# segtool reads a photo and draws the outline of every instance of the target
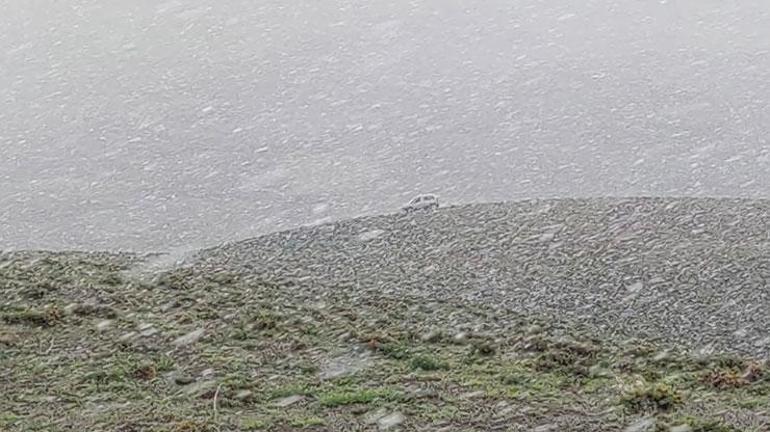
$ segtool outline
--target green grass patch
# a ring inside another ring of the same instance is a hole
[[[389,389],[357,389],[353,390],[343,389],[338,390],[332,390],[319,395],[319,401],[322,406],[329,408],[355,404],[369,404],[377,402],[388,402],[397,401],[402,398],[402,394],[397,391]]]
[[[433,356],[425,355],[418,355],[411,360],[411,365],[412,369],[419,370],[427,371],[448,370],[450,367],[448,363],[444,361],[438,359]]]
[[[634,412],[654,410],[659,411],[665,411],[670,410],[682,404],[683,400],[682,393],[669,384],[659,382],[657,383],[638,385],[629,390],[622,398],[623,404]]]
[[[291,418],[288,423],[290,427],[302,429],[307,428],[318,426],[323,426],[326,422],[322,418],[318,417],[301,417],[297,418]]]

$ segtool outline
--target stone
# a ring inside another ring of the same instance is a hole
[[[483,391],[475,391],[473,392],[465,393],[460,396],[464,399],[475,399],[483,397],[486,393]]]
[[[305,397],[301,395],[293,395],[278,400],[273,403],[277,406],[284,408],[302,401],[306,398]]]
[[[242,390],[238,392],[237,392],[234,397],[237,400],[242,401],[249,400],[253,396],[253,392],[249,390]]]
[[[191,396],[196,397],[200,397],[214,391],[216,387],[216,381],[212,380],[208,380],[190,384],[184,389],[184,393]]]
[[[196,342],[202,337],[204,333],[204,329],[200,328],[189,333],[174,340],[173,344],[179,347],[188,345]]]
[[[140,335],[143,337],[149,337],[154,335],[159,332],[158,331],[157,329],[153,327],[150,327],[146,329],[142,331],[141,331]]]
[[[438,331],[430,331],[430,332],[423,334],[420,338],[422,342],[429,343],[433,343],[437,342],[441,339],[442,335],[442,333]]]
[[[453,341],[458,344],[462,344],[467,343],[469,336],[467,332],[459,332],[453,337]]]
[[[118,339],[119,342],[125,342],[129,341],[137,336],[137,333],[135,332],[129,332],[120,336]]]
[[[194,382],[196,380],[192,377],[187,375],[179,374],[174,374],[173,379],[174,383],[178,385],[188,385]]]
[[[108,329],[112,326],[113,322],[112,320],[103,320],[96,324],[97,331],[104,331]]]
[[[377,424],[380,430],[388,430],[398,426],[402,424],[405,420],[405,416],[399,412],[393,412],[378,419]]]
[[[670,427],[670,432],[692,432],[693,430],[691,426],[687,424],[682,424],[674,426]]]
[[[630,425],[624,429],[624,432],[651,432],[655,430],[656,422],[653,417],[643,417]]]
[[[384,408],[380,408],[368,414],[364,418],[364,423],[368,425],[376,424],[381,418],[388,414],[387,410]]]

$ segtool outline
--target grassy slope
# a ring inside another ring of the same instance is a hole
[[[405,295],[381,295],[362,304],[348,299],[349,288],[327,293],[289,281],[270,281],[219,271],[177,270],[150,281],[129,280],[122,273],[134,260],[124,255],[42,254],[7,256],[0,264],[0,369],[0,431],[68,430],[114,431],[357,430],[384,428],[390,423],[407,430],[623,430],[630,425],[656,424],[651,431],[686,425],[696,431],[770,430],[764,413],[770,405],[770,372],[765,362],[735,357],[692,357],[647,341],[595,339],[581,332],[521,315],[500,327],[494,314],[478,305],[458,304],[447,298],[430,303]]]

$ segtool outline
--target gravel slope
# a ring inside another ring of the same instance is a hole
[[[306,290],[346,289],[364,302],[369,295],[424,297],[426,304],[447,299],[483,304],[495,308],[501,321],[511,312],[532,314],[592,329],[606,335],[641,336],[680,344],[702,351],[730,351],[762,356],[770,354],[770,294],[767,283],[770,273],[769,252],[770,200],[635,198],[631,199],[548,200],[451,207],[432,213],[368,217],[268,235],[203,251],[195,265],[249,271],[274,280],[292,280]]]

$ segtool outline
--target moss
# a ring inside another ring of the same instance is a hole
[[[366,404],[383,401],[394,401],[398,400],[402,397],[401,393],[395,391],[390,389],[364,389],[348,390],[344,389],[342,390],[333,390],[319,395],[319,401],[322,406],[329,408],[354,404]]]
[[[246,418],[241,420],[240,424],[241,428],[245,431],[257,431],[266,429],[269,427],[269,423],[263,419],[255,418]]]
[[[487,357],[494,355],[497,351],[497,349],[493,342],[489,341],[474,341],[471,346],[472,348],[472,353]]]
[[[633,411],[658,410],[667,411],[683,403],[683,396],[678,390],[667,384],[659,382],[659,383],[639,385],[632,389],[623,396],[622,403]]]
[[[76,315],[81,316],[96,316],[106,318],[113,319],[117,317],[117,313],[114,308],[109,306],[89,304],[79,304],[74,308],[72,312]]]
[[[297,428],[307,428],[317,426],[321,426],[325,425],[325,421],[318,417],[301,417],[299,418],[293,418],[288,421],[290,427]]]
[[[691,416],[686,416],[684,417],[678,417],[667,422],[659,422],[656,426],[656,432],[668,432],[672,427],[677,426],[686,425],[690,427],[689,432],[738,432],[741,430],[727,424],[720,420],[705,419]]]
[[[409,357],[409,351],[406,345],[401,344],[397,343],[385,343],[377,346],[377,351],[383,354],[385,357],[397,360],[403,360]]]
[[[319,292],[313,284],[294,289],[253,276],[221,274],[200,269],[178,269],[164,276],[165,283],[109,282],[109,274],[126,265],[124,261],[77,260],[63,255],[32,265],[0,265],[0,282],[12,301],[30,301],[31,305],[0,304],[0,362],[9,365],[10,398],[2,408],[9,412],[31,412],[37,418],[0,417],[0,428],[12,432],[32,430],[145,430],[150,423],[156,431],[363,429],[369,414],[380,410],[404,412],[416,429],[485,430],[514,422],[517,414],[526,411],[544,423],[593,406],[608,430],[622,430],[626,421],[619,409],[652,411],[660,422],[680,412],[689,412],[704,400],[722,410],[762,411],[770,399],[767,365],[740,357],[697,359],[651,342],[624,342],[609,338],[595,340],[574,329],[553,326],[547,321],[524,316],[490,322],[496,311],[469,309],[467,303],[447,301],[424,307],[424,299],[368,295],[366,304],[344,289]],[[359,341],[373,350],[362,354],[361,368],[352,368],[349,375],[329,380],[321,379],[317,366],[354,347]],[[426,331],[447,326],[445,317],[454,322],[473,320],[485,329],[485,336],[469,335],[457,340]],[[181,328],[206,328],[208,337],[186,347],[171,346],[172,335],[185,333]],[[112,309],[74,308],[74,315],[44,315],[55,308],[39,305],[44,301],[51,304],[95,304]],[[111,325],[97,332],[88,317],[103,316],[112,310],[117,317]],[[692,421],[694,431],[726,432],[725,425]],[[136,334],[139,323],[153,322],[159,333],[144,338]],[[304,401],[284,409],[273,402],[292,395],[305,395]],[[655,377],[631,389],[624,391],[617,383],[638,382],[642,377]],[[46,287],[43,297],[24,297],[39,287]],[[329,306],[322,309],[312,306],[320,294]],[[675,427],[685,420],[677,418],[664,424]],[[45,418],[51,407],[63,415]],[[41,396],[54,398],[52,402],[38,403]],[[495,412],[495,418],[474,415]],[[174,380],[173,370],[186,379]],[[212,368],[212,376],[198,373]]]
[[[15,324],[42,327],[51,327],[57,324],[62,318],[62,314],[58,307],[55,306],[42,310],[29,309],[15,312],[2,313],[2,320],[9,324]]]
[[[314,394],[314,388],[307,384],[300,384],[298,383],[278,388],[268,392],[267,397],[269,400],[276,399],[297,395],[310,396]]]
[[[280,320],[280,316],[272,312],[265,310],[261,310],[254,315],[252,319],[253,325],[254,330],[271,330],[277,328]]]
[[[188,420],[184,420],[186,421],[181,421],[174,424],[171,430],[173,432],[213,432],[219,429],[214,425],[208,422],[202,421]]]
[[[411,362],[411,368],[426,371],[447,370],[449,369],[449,364],[445,362],[439,360],[434,357],[426,355],[420,355],[413,358]]]

